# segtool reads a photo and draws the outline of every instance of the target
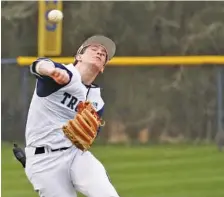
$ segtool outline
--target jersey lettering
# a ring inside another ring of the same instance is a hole
[[[68,107],[73,110],[75,105],[77,104],[78,99],[75,97],[66,92],[64,93],[64,97],[62,101],[60,102],[63,104],[67,104],[67,108]],[[69,102],[66,102],[67,101]]]
[[[72,96],[72,98],[71,98],[69,103],[68,103],[67,107],[71,108],[73,111],[74,107],[75,103],[76,104],[78,99],[76,97]]]
[[[63,104],[65,104],[65,101],[68,99],[66,98],[70,98],[72,96],[66,92],[64,94],[64,99],[60,102]]]

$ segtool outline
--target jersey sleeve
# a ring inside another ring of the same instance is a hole
[[[67,71],[71,79],[72,75],[71,71],[70,71],[63,65],[59,63],[53,61],[47,58],[39,58],[31,64],[30,69],[31,74],[35,75],[37,78],[51,78],[46,76],[40,75],[41,74],[37,73],[36,68],[37,63],[44,60],[44,61],[51,62],[53,63],[56,68],[60,68]]]
[[[101,109],[97,111],[98,115],[102,118],[104,110],[104,104]]]
[[[104,109],[104,103],[101,109],[97,111],[97,113],[101,119],[103,117]],[[97,137],[99,133],[102,129],[102,127],[99,127],[97,133]]]
[[[48,96],[54,92],[58,91],[61,88],[65,86],[69,83],[70,83],[71,79],[73,75],[71,71],[69,70],[63,65],[59,63],[53,61],[47,58],[39,58],[31,64],[30,68],[30,72],[34,75],[36,76],[37,80],[36,92],[38,96],[43,97],[44,97]],[[59,68],[67,71],[69,75],[70,79],[68,83],[66,84],[61,85],[57,83],[51,78],[47,76],[41,75],[36,71],[36,66],[38,62],[43,61],[41,60],[48,61],[49,61],[53,63],[56,68]]]

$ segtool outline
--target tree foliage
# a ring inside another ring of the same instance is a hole
[[[224,53],[224,3],[208,1],[192,2],[165,1],[161,2],[152,1],[148,2],[109,2],[105,1],[99,2],[75,2],[69,1],[63,3],[64,10],[63,31],[63,41],[62,56],[73,56],[84,39],[93,34],[103,34],[112,38],[117,44],[116,56],[147,56],[170,55],[220,55]],[[173,135],[183,135],[187,138],[199,138],[212,137],[216,131],[216,92],[215,69],[212,65],[194,68],[190,68],[175,64],[173,68],[159,68],[153,67],[143,68],[139,67],[131,68],[108,68],[102,76],[97,80],[104,87],[103,94],[107,104],[105,113],[108,121],[121,121],[130,133],[133,127],[135,131],[145,127],[149,128],[153,136],[157,137],[163,132]],[[4,1],[2,5],[2,57],[6,58],[24,55],[37,56],[38,2],[14,2]],[[21,83],[17,83],[6,75],[4,75],[2,88],[3,94],[2,102],[7,108],[3,113],[3,117],[8,117],[8,114],[22,113],[23,105],[14,102],[13,95],[20,95]],[[20,72],[17,68],[4,68],[6,73],[14,69],[13,78],[19,80]],[[33,77],[29,76],[29,98],[30,100],[35,82]],[[4,129],[6,129],[11,120],[7,120]],[[110,131],[109,126],[105,133]]]

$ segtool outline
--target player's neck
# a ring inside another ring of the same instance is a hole
[[[77,69],[81,76],[81,78],[82,82],[86,85],[89,85],[94,81],[98,74],[97,72],[92,70],[90,65],[86,66],[80,65],[79,62],[76,66]]]

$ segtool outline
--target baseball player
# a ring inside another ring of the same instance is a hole
[[[114,56],[116,48],[115,43],[110,39],[101,35],[95,35],[86,40],[78,50],[75,58],[75,62],[67,65],[58,63],[46,58],[41,58],[32,63],[31,68],[31,73],[35,75],[37,79],[36,85],[28,113],[26,128],[26,145],[25,149],[26,159],[26,163],[25,172],[30,182],[41,197],[77,197],[76,190],[88,197],[118,197],[118,195],[108,178],[105,168],[88,150],[94,140],[102,125],[102,114],[104,107],[104,102],[101,97],[100,88],[93,83],[98,74],[104,71],[106,63]]]

